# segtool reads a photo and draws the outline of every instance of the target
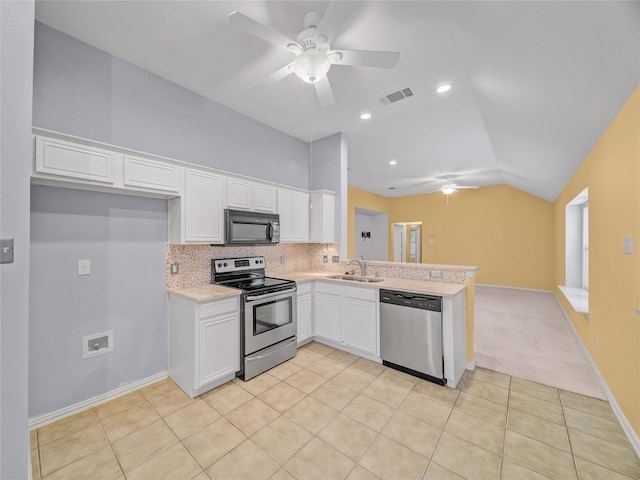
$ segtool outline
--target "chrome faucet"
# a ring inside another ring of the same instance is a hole
[[[366,263],[363,256],[362,255],[360,256],[361,260],[356,259],[350,260],[346,265],[350,265],[357,262],[360,267],[361,275],[364,278],[366,275]]]

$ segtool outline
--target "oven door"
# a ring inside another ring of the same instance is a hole
[[[245,294],[244,317],[244,352],[245,356],[265,348],[297,334],[297,308],[296,287],[293,288],[273,293],[268,293],[259,295]]]

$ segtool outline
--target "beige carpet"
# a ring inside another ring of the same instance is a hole
[[[596,398],[607,399],[601,387],[554,295],[550,293],[486,286],[476,286],[475,299],[475,357],[477,366]]]

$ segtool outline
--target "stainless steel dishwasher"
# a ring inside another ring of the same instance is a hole
[[[444,363],[442,343],[442,298],[435,296],[416,294],[406,292],[386,290],[380,290],[380,344],[381,356],[384,365],[425,379],[445,386],[447,381],[444,377]]]

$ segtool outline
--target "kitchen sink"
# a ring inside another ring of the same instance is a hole
[[[356,282],[365,283],[375,283],[383,281],[385,279],[377,278],[366,278],[354,276],[344,275],[335,275],[327,277],[331,279],[332,279],[352,281]]]

